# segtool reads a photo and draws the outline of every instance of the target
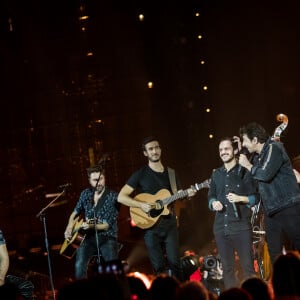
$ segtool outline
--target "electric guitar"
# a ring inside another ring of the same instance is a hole
[[[143,229],[147,229],[151,227],[156,224],[159,219],[162,215],[169,215],[170,211],[168,205],[177,200],[184,198],[188,196],[188,189],[181,191],[178,193],[173,195],[166,189],[162,189],[153,195],[146,193],[142,193],[137,195],[134,199],[138,201],[150,204],[153,204],[153,208],[147,213],[146,213],[139,208],[135,207],[130,207],[129,210],[132,221],[134,222],[136,226]],[[197,183],[193,186],[190,187],[197,191],[198,191],[204,188],[209,188],[210,184],[210,179],[208,179],[198,185]]]
[[[76,221],[74,227],[73,226],[72,236],[70,240],[65,239],[62,245],[60,250],[60,254],[64,256],[69,259],[72,259],[76,252],[76,251],[83,241],[84,241],[85,235],[80,233],[81,226],[84,220],[82,219],[84,218],[79,219],[79,217],[75,218]]]

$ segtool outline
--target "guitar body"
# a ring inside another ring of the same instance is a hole
[[[176,194],[172,195],[167,189],[162,189],[154,195],[149,194],[145,193],[138,194],[134,199],[141,202],[153,205],[153,208],[147,213],[143,212],[140,208],[134,207],[129,208],[131,218],[136,225],[138,227],[142,229],[147,229],[153,226],[159,220],[160,216],[165,215],[169,215],[170,213],[169,206],[172,202],[183,198],[188,197],[188,189],[181,191]],[[193,186],[190,187],[194,189],[194,191],[198,191],[203,188],[208,188],[210,184],[210,179],[208,179],[198,185],[197,183]]]
[[[164,208],[158,210],[154,209],[149,212],[148,214],[144,212],[139,208],[135,207],[130,207],[130,214],[131,218],[136,225],[140,228],[145,229],[152,227],[158,220],[162,215],[166,215],[170,214],[170,212],[167,206],[162,207]],[[141,202],[146,203],[154,203],[158,201],[160,201],[171,196],[170,192],[166,189],[162,189],[154,195],[149,194],[145,193],[142,193],[136,196],[134,199]]]
[[[83,241],[85,237],[85,233],[84,235],[79,232],[80,229],[83,222],[83,219],[78,220],[78,217],[77,220],[75,224],[73,229],[72,238],[69,240],[65,239],[64,243],[62,245],[60,250],[60,254],[64,256],[69,259],[72,259],[76,252],[76,251]]]

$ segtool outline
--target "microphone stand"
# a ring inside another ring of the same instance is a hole
[[[53,279],[51,264],[51,260],[50,256],[48,239],[47,232],[46,219],[46,215],[45,213],[48,208],[52,206],[53,203],[65,193],[65,189],[60,193],[58,193],[56,197],[41,210],[36,216],[38,219],[39,217],[41,221],[43,221],[44,234],[45,238],[45,243],[47,254],[49,274],[51,288],[53,296],[53,300],[55,300],[56,299],[54,286]]]
[[[99,266],[101,263],[101,257],[102,257],[99,244],[99,240],[97,228],[97,222],[95,209],[96,207],[94,201],[95,192],[96,192],[100,178],[101,174],[100,172],[99,178],[98,176],[97,181],[93,191],[92,200],[93,207],[94,221],[94,226],[95,236],[97,251],[97,271],[99,270]]]
[[[100,180],[101,172],[101,170],[99,176],[97,179],[96,184],[93,191],[92,200],[93,209],[94,219],[94,227],[96,243],[97,251],[97,272],[99,272],[99,265],[101,265],[101,257],[103,260],[102,255],[100,249],[98,233],[97,229],[96,216],[96,212],[95,210],[96,206],[94,202],[94,197]],[[104,153],[98,164],[98,166],[100,166],[103,172],[104,169],[105,171],[105,166],[106,160],[110,159],[109,158],[109,154],[107,152],[105,155]],[[101,197],[103,195],[102,193]]]

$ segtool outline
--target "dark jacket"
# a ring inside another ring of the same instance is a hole
[[[291,162],[282,143],[273,141],[268,139],[259,155],[255,155],[253,161],[253,166],[251,170],[251,173],[258,182],[259,191],[265,213],[270,216],[283,209],[294,205],[300,202],[300,190],[294,174]]]
[[[250,222],[251,212],[251,206],[255,205],[258,201],[257,189],[255,181],[247,170],[238,165],[237,165],[230,170],[228,172],[224,166],[217,169],[212,173],[210,187],[208,194],[209,207],[212,211],[212,202],[216,200],[220,201],[223,205],[223,210],[216,212],[213,229],[215,234],[223,233],[226,235],[235,234],[241,231],[250,230],[251,226]],[[230,203],[226,196],[231,192],[244,196],[248,196],[250,204],[236,203],[234,208],[233,203]],[[236,213],[234,212],[236,207]]]

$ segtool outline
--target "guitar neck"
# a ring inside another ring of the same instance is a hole
[[[176,194],[162,200],[163,205],[168,205],[176,200],[187,197],[188,195],[188,189],[186,189]],[[198,191],[205,187],[209,187],[210,183],[210,179],[209,179],[199,184],[196,183],[193,187],[196,191]]]
[[[163,204],[164,205],[168,205],[175,201],[179,199],[184,198],[188,196],[188,190],[184,190],[176,194],[162,200]]]

